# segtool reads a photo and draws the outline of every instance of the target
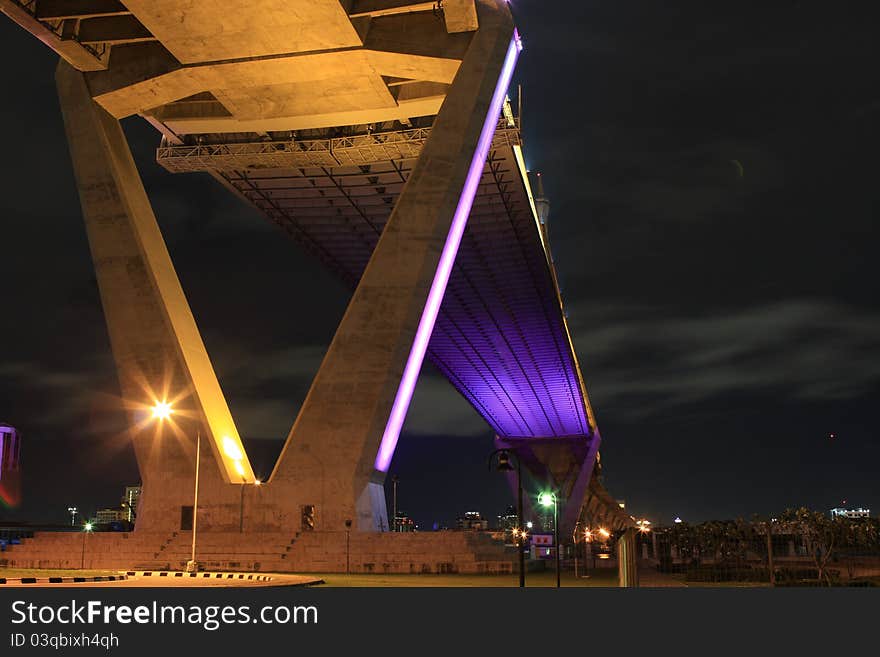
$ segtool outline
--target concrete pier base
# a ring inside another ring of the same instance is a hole
[[[352,531],[291,533],[271,532],[252,534],[215,531],[199,535],[196,555],[200,568],[207,570],[261,572],[328,572],[424,574],[466,573],[471,574],[513,573],[516,568],[516,549],[509,548],[481,533],[471,532],[382,533]],[[3,553],[0,565],[12,568],[178,570],[183,568],[190,557],[191,532],[160,533],[136,531],[129,533],[40,533]]]

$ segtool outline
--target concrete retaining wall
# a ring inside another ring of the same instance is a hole
[[[197,536],[197,561],[207,570],[263,572],[445,573],[512,573],[516,567],[516,551],[482,534],[465,532],[392,533],[342,532],[308,532],[296,535],[277,533],[204,533]],[[145,533],[137,531],[129,533],[39,533],[4,553],[0,566],[23,568],[101,568],[127,570],[174,570],[182,568],[191,557],[191,532]]]

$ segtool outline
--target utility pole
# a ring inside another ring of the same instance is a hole
[[[517,520],[520,531],[520,537],[524,536],[525,528],[523,516],[523,493],[521,467],[521,462],[518,456],[516,457],[517,463]],[[518,540],[519,587],[525,587],[525,567],[523,549],[524,545],[522,540]]]
[[[391,523],[392,529],[394,532],[398,531],[397,522],[397,491],[399,480],[399,478],[396,474],[392,476],[393,492],[393,514]]]
[[[195,476],[194,499],[192,525],[192,536],[191,559],[188,563],[186,569],[187,572],[198,572],[198,565],[196,561],[197,516],[198,508],[199,473],[200,457],[200,445],[201,437],[199,428],[197,434],[197,444],[195,470]]]

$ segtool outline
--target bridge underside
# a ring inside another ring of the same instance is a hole
[[[428,357],[501,437],[514,438],[580,437],[590,442],[590,420],[553,273],[534,206],[528,176],[524,168],[518,126],[504,118],[497,129],[428,350]],[[211,142],[192,146],[163,144],[157,151],[157,161],[171,172],[208,171],[223,180],[353,288],[357,286],[430,131],[429,126],[410,130],[363,133],[347,137],[275,142],[229,142],[214,134]]]

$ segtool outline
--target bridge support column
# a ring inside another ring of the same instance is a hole
[[[636,529],[631,527],[624,530],[618,541],[617,549],[618,553],[619,587],[639,587],[638,577],[636,543]]]
[[[342,530],[349,519],[361,530],[380,530],[389,528],[383,484],[415,383],[482,171],[518,51],[512,19],[505,1],[479,0],[479,29],[474,36],[425,146],[401,194],[336,333],[293,428],[271,481],[273,485],[290,482],[300,505],[316,507],[316,529]]]
[[[199,525],[202,529],[225,523],[237,525],[239,492],[219,466],[223,461],[212,438],[221,433],[238,440],[229,412],[179,282],[119,122],[93,101],[83,74],[61,60],[56,73],[56,81],[98,285],[143,486],[136,524],[156,532],[180,529],[182,507],[192,506],[196,431],[202,431],[203,445],[212,444],[214,449],[202,449]],[[171,421],[157,422],[150,417],[150,404],[167,399],[176,403]],[[245,474],[253,478],[244,457]]]
[[[496,437],[495,446],[499,449],[508,449],[514,452],[530,475],[546,489],[556,491],[560,501],[560,536],[570,536],[577,523],[588,495],[591,477],[596,461],[596,454],[599,442],[598,434],[591,436],[581,436],[564,438],[522,439]],[[532,500],[525,500],[525,507],[534,516]],[[514,478],[510,476],[509,481],[513,487]]]

